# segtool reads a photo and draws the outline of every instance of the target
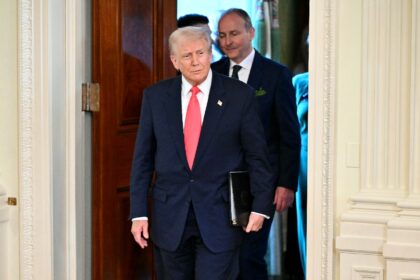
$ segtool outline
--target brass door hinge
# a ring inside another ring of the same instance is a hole
[[[91,112],[98,112],[100,108],[100,88],[99,83],[83,83],[82,86],[82,111]]]
[[[16,197],[8,197],[7,200],[7,204],[11,206],[15,206],[17,205],[17,201]]]

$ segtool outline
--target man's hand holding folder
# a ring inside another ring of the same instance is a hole
[[[264,217],[255,213],[251,212],[248,223],[246,227],[243,227],[244,230],[248,233],[253,231],[256,232],[260,230],[264,222]]]
[[[252,208],[252,202],[253,198],[251,193],[249,175],[248,171],[230,171],[229,174],[229,182],[230,202],[231,218],[231,222],[233,226],[242,226],[245,232],[257,231],[260,230],[264,221],[264,216],[251,212]]]

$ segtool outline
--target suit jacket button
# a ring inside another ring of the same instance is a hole
[[[193,183],[194,181],[194,179],[190,179],[190,182]]]

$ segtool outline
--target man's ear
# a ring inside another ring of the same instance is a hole
[[[255,31],[254,27],[251,27],[249,30],[250,37],[251,41],[253,40],[255,35]]]
[[[173,64],[174,68],[178,71],[179,69],[176,57],[174,55],[170,55],[170,58]]]

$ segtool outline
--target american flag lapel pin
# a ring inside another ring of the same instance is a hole
[[[217,103],[220,107],[221,106],[223,105],[223,102],[220,100],[218,100]]]

